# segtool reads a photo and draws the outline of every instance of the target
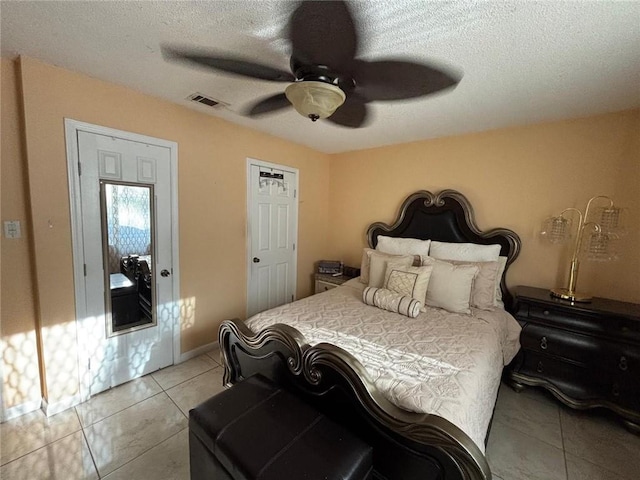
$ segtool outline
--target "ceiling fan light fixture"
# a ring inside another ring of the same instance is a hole
[[[298,113],[315,121],[320,118],[326,118],[330,116],[344,103],[346,96],[344,92],[336,85],[318,81],[299,81],[289,85],[285,90],[285,95]]]

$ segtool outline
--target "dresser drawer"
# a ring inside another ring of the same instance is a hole
[[[531,319],[548,325],[559,326],[573,331],[577,331],[615,338],[625,338],[629,341],[640,341],[640,322],[632,321],[615,315],[605,316],[600,316],[576,310],[570,311],[560,308],[549,306],[534,304],[529,305],[524,305],[520,308],[518,313],[522,320]]]
[[[529,377],[542,379],[547,381],[555,386],[566,394],[576,399],[593,398],[597,396],[599,391],[590,391],[588,379],[590,376],[589,369],[583,366],[568,362],[561,359],[528,351],[524,351],[523,360],[519,372]]]
[[[614,402],[627,407],[640,410],[640,349],[632,345],[608,344],[599,361],[596,374],[592,381],[598,384],[603,396]]]
[[[316,280],[315,285],[315,294],[320,293],[337,287],[339,285],[319,280]]]
[[[521,348],[539,353],[560,357],[584,364],[594,364],[598,359],[598,355],[601,347],[596,338],[589,336],[552,328],[542,325],[529,323],[525,325],[521,333]]]
[[[628,344],[618,344],[610,342],[603,342],[603,347],[601,356],[599,363],[603,371],[610,374],[622,374],[635,379],[640,386],[640,346]]]

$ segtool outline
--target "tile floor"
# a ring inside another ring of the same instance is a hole
[[[36,480],[41,479],[174,480],[189,479],[188,439],[187,420],[188,410],[221,390],[222,373],[217,350],[120,386],[96,396],[86,403],[47,419],[38,411],[0,425],[0,479],[5,480],[23,479]],[[629,433],[614,419],[607,415],[576,412],[563,407],[544,392],[533,389],[517,394],[504,384],[500,391],[487,451],[488,460],[496,480],[635,480],[640,469],[640,436]]]

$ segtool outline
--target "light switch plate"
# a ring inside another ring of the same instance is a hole
[[[4,221],[4,232],[5,238],[13,238],[11,239],[21,238],[21,225],[19,220],[15,220],[13,221]]]

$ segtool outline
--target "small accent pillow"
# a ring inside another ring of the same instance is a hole
[[[387,254],[368,248],[364,248],[361,261],[361,266],[360,281],[365,284],[369,284],[370,266],[370,259],[373,252],[379,255],[384,255],[388,257],[393,259],[401,257],[400,255],[395,255]],[[421,260],[419,255],[414,255],[413,266],[420,266]]]
[[[385,276],[384,287],[399,294],[409,296],[423,303],[424,303],[433,266],[429,265],[420,267],[406,266],[400,262],[388,261]]]
[[[454,265],[451,263],[434,259],[428,256],[424,260],[433,267],[426,296],[426,305],[441,308],[454,313],[471,314],[470,306],[471,292],[474,280],[479,271],[479,267],[472,265]]]
[[[368,305],[374,306],[391,312],[398,313],[413,318],[417,317],[422,309],[422,303],[409,296],[402,295],[387,289],[371,287],[366,287],[363,292],[363,302]]]
[[[415,259],[413,255],[397,256],[380,253],[381,252],[372,251],[369,257],[370,258],[369,279],[368,286],[378,288],[383,287],[385,280],[385,275],[387,268],[387,264],[392,261],[402,267],[408,267],[412,265]]]
[[[429,251],[431,240],[423,240],[412,238],[403,238],[389,237],[380,235],[377,237],[378,242],[375,250],[384,253],[399,255],[429,255]]]
[[[444,260],[453,260],[479,262],[493,261],[497,261],[500,254],[501,246],[497,244],[487,245],[482,245],[471,243],[453,243],[432,241],[429,256],[434,258]]]

